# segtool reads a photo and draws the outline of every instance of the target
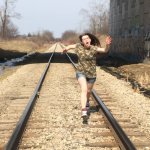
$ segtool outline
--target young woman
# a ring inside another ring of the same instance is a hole
[[[101,52],[99,53],[104,53],[108,52],[111,42],[111,38],[109,35],[106,39],[106,46],[105,48],[101,48],[100,43],[97,37],[92,34],[88,33],[85,33],[79,36],[80,42],[80,43],[75,44],[66,46],[63,50],[64,53],[68,51],[68,50],[75,49],[75,51],[78,57],[78,63],[76,73],[76,77],[81,88],[81,100],[82,116],[84,119],[87,118],[87,113],[89,106],[89,99],[94,83],[96,80],[96,53]]]

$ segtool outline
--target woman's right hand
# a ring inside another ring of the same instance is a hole
[[[63,53],[66,53],[67,51],[67,49],[65,47],[63,50]]]
[[[106,39],[106,45],[110,45],[112,42],[112,38],[109,36],[107,36]]]
[[[76,45],[75,43],[74,45],[70,45],[66,46],[63,50],[63,53],[65,53],[69,50],[71,49],[75,49]]]

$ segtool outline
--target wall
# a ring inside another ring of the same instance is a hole
[[[110,0],[110,35],[112,36],[113,40],[112,46],[111,49],[111,55],[121,57],[127,60],[132,62],[136,62],[143,61],[147,55],[150,50],[150,0]]]

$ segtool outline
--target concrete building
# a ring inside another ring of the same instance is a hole
[[[113,38],[113,42],[111,50],[111,54],[117,56],[121,57],[129,61],[140,61],[144,60],[147,55],[148,57],[148,51],[150,51],[150,0],[110,0],[110,34]]]

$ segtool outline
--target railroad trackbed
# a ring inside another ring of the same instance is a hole
[[[116,106],[117,102],[111,98],[102,85],[97,82],[92,93],[90,100],[90,113],[87,125],[83,124],[81,116],[80,99],[80,88],[75,77],[75,71],[73,66],[70,62],[71,58],[68,54],[60,54],[64,45],[57,43],[51,47],[48,52],[50,57],[47,63],[38,64],[34,64],[27,73],[22,76],[16,84],[11,87],[17,89],[16,93],[12,93],[7,97],[12,101],[8,101],[6,108],[0,115],[0,143],[1,149],[8,150],[17,150],[15,149],[24,150],[30,149],[41,150],[69,150],[73,149],[82,150],[118,150],[122,149],[127,150],[150,150],[150,143],[143,132],[141,132],[136,124],[132,122],[129,118],[125,118],[121,111]]]

